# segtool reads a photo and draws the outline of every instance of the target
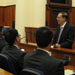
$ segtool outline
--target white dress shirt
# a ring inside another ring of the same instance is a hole
[[[43,51],[47,53],[48,53],[49,56],[51,56],[51,52],[47,50],[40,48],[36,48]]]

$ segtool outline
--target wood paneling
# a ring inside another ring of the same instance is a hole
[[[29,27],[25,27],[26,39],[27,44],[28,42],[32,43],[36,43],[35,35],[38,28]],[[52,28],[54,35],[56,31],[56,28]]]
[[[7,25],[11,27],[12,27],[12,22],[15,21],[15,7],[17,6],[13,5],[11,6],[1,6],[0,9],[0,26],[7,26]]]
[[[51,0],[47,0],[47,4],[51,7],[56,7],[60,8],[58,7],[63,8],[68,8],[72,6],[72,0],[64,0],[66,2],[63,2],[63,0]]]
[[[48,27],[50,27],[50,12],[48,6],[46,4],[46,22]]]
[[[4,25],[11,26],[12,26],[12,15],[13,11],[12,13],[12,7],[7,7],[5,8],[4,9]]]
[[[75,27],[75,7],[72,7],[72,9],[69,16],[69,21],[71,25],[72,23]]]
[[[12,13],[13,11],[12,16],[12,20],[15,21],[15,16],[16,10],[16,6],[12,6]]]
[[[37,28],[27,27],[25,27],[26,37],[26,42],[36,43],[35,35]]]
[[[74,41],[72,48],[73,49],[75,49],[75,43]]]
[[[3,9],[4,8],[0,7],[0,26],[3,26],[3,15],[4,17],[3,13]]]
[[[75,7],[73,7],[69,15],[69,23],[73,25],[74,27],[74,36],[75,34]],[[75,44],[74,43],[73,48],[75,48]]]

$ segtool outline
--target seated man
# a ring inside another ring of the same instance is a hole
[[[64,75],[64,68],[63,64],[60,60],[53,57],[52,58],[50,51],[49,53],[50,48],[50,44],[53,36],[53,34],[52,30],[47,27],[42,27],[38,29],[36,33],[36,42],[38,47],[36,47],[38,48],[34,50],[34,51],[27,54],[26,55],[24,58],[24,68],[27,68],[28,67],[37,69],[41,71],[46,75]]]
[[[63,48],[67,48],[71,49],[72,47],[72,45],[74,41],[74,27],[70,24],[68,22],[68,13],[64,12],[60,12],[57,17],[57,21],[59,25],[57,27],[56,33],[54,38],[53,43],[56,48],[61,48],[59,47]]]
[[[18,45],[20,41],[20,37],[16,29],[7,29],[5,32],[5,40],[7,41],[8,45],[7,46],[3,48],[2,53],[4,53],[8,55],[12,58],[18,63],[19,63],[20,67],[23,68],[23,60],[25,53],[20,50],[18,46]]]

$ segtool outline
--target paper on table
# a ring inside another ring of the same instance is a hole
[[[70,75],[74,74],[74,71],[72,70],[66,69],[65,71],[65,75]]]

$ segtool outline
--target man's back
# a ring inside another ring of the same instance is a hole
[[[7,46],[3,48],[2,53],[4,53],[10,56],[11,58],[12,56],[12,60],[13,59],[17,62],[18,62],[21,68],[23,67],[23,60],[25,53],[21,51],[20,52],[20,48],[19,50],[16,46],[13,46],[9,47],[11,46]]]
[[[1,52],[3,48],[7,45],[8,45],[5,39],[4,38],[0,38],[0,52]]]
[[[62,62],[59,60],[50,56],[49,55],[49,54],[42,50],[36,49],[36,51],[29,53],[24,57],[24,67],[30,67],[38,69],[44,72],[45,75],[64,75],[64,68]]]

